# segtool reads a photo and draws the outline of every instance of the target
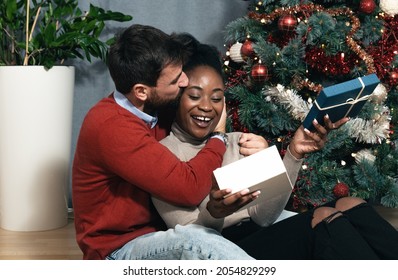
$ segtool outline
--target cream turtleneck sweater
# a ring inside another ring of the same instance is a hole
[[[260,200],[256,205],[246,208],[224,218],[218,219],[211,216],[206,207],[209,198],[207,197],[196,207],[182,207],[170,204],[152,196],[152,200],[158,212],[169,228],[173,228],[178,224],[184,225],[193,223],[216,229],[221,232],[222,229],[241,222],[249,217],[260,226],[267,226],[294,213],[283,210],[290,196],[290,192],[274,198],[266,203],[261,203],[261,194],[257,199]],[[174,121],[170,135],[160,142],[174,153],[181,161],[188,161],[196,155],[204,146],[207,139],[197,139],[183,131]],[[224,156],[222,166],[226,165],[243,157],[239,152],[239,148],[238,141],[242,133],[238,132],[228,133],[229,140],[229,144]],[[291,182],[295,182],[303,160],[296,159],[292,156],[288,150],[283,160]]]

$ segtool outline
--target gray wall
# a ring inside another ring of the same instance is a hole
[[[151,25],[160,29],[167,33],[176,32],[189,32],[202,42],[212,44],[218,47],[221,52],[225,53],[224,40],[224,28],[229,22],[246,14],[249,1],[239,0],[122,0],[90,0],[95,5],[100,6],[106,10],[120,11],[126,14],[133,16],[133,21],[126,23],[108,23],[106,31],[108,35],[117,32],[122,28],[134,24],[140,24]],[[76,143],[81,124],[86,113],[97,101],[106,96],[113,90],[113,84],[106,67],[101,61],[95,60],[91,63],[83,62],[76,62],[76,85],[74,99],[73,128],[72,139],[71,161],[72,161]],[[82,0],[80,5],[83,10],[88,9],[88,0]],[[71,207],[71,200],[69,197],[69,203]]]

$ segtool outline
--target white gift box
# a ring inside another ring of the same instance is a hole
[[[218,185],[220,189],[224,189],[228,188],[232,190],[232,194],[248,188],[252,192],[257,190],[261,191],[261,200],[257,199],[245,206],[246,207],[254,205],[257,200],[263,203],[264,201],[285,193],[292,191],[293,186],[289,178],[281,157],[275,145],[261,151],[224,166],[217,169],[213,172]]]

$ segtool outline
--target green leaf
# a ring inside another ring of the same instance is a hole
[[[9,0],[11,1],[6,1],[6,17],[9,21],[13,21],[15,13],[16,13],[17,9],[17,1],[15,0]]]

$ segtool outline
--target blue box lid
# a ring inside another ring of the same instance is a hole
[[[316,129],[312,126],[312,122],[315,118],[322,125],[324,125],[324,117],[327,113],[332,122],[335,122],[345,117],[353,117],[357,116],[377,86],[380,82],[376,74],[371,74],[354,79],[334,85],[324,88],[319,94],[312,106],[303,123],[304,128],[306,128],[312,131]]]

